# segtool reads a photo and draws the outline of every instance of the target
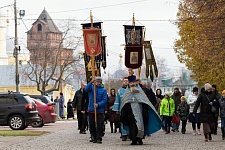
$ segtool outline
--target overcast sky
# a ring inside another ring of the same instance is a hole
[[[115,70],[118,66],[119,56],[120,52],[124,53],[124,47],[122,46],[125,42],[123,25],[128,25],[132,24],[131,20],[134,12],[137,25],[144,25],[146,28],[146,36],[145,40],[152,40],[152,44],[154,55],[166,59],[168,67],[176,71],[182,66],[185,65],[179,63],[172,47],[175,39],[178,38],[177,29],[173,22],[176,18],[177,9],[179,0],[113,0],[73,0],[17,0],[17,6],[19,10],[25,10],[26,14],[22,21],[19,21],[18,31],[19,29],[19,38],[26,38],[26,34],[27,28],[30,29],[32,24],[38,17],[43,10],[45,8],[55,23],[59,21],[62,22],[69,19],[77,19],[77,26],[81,28],[80,24],[83,22],[90,22],[89,20],[90,10],[92,10],[94,21],[103,21],[103,32],[107,37],[107,49],[109,50],[108,63],[108,67]],[[6,6],[14,3],[14,0],[0,0],[0,7]],[[13,11],[13,6],[6,8],[12,13]]]

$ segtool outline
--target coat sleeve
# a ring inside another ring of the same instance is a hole
[[[76,108],[77,102],[77,90],[74,96],[73,101],[72,103],[74,108]]]
[[[172,98],[172,108],[171,106],[172,114],[176,113],[175,112],[175,102]]]
[[[192,96],[191,94],[188,98],[188,102],[187,100],[188,105],[194,105],[195,103],[195,101],[193,101]]]
[[[160,107],[160,116],[164,115],[163,114],[164,104],[164,98],[161,102]]]
[[[202,100],[202,96],[201,93],[198,97],[196,102],[194,106],[193,113],[196,113],[199,106],[200,106]]]
[[[92,82],[89,82],[85,88],[83,89],[87,92],[91,92],[92,90]]]

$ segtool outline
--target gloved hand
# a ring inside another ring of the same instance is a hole
[[[210,102],[209,105],[213,105],[213,102]]]
[[[192,114],[194,118],[195,116],[194,112],[193,114]]]

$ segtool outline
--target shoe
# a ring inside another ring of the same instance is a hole
[[[139,144],[137,145],[143,145],[143,142],[141,141],[137,143]]]
[[[86,134],[86,132],[84,131],[80,131],[80,134]]]
[[[174,132],[175,132],[175,129],[170,130]]]
[[[97,140],[95,139],[93,139],[93,143],[97,143]]]
[[[197,131],[198,136],[199,135],[201,135],[200,130],[199,128]]]
[[[131,141],[133,142],[129,145],[137,145],[137,142],[135,141]]]
[[[203,140],[206,142],[208,142],[208,139]]]
[[[102,144],[102,141],[101,140],[97,140],[96,143],[101,144]]]
[[[117,133],[117,129],[116,130],[115,128],[114,133]]]
[[[210,132],[209,135],[209,140],[212,141],[212,137]]]
[[[223,133],[222,137],[222,140],[225,140],[225,135]]]
[[[122,141],[126,141],[127,140],[127,136],[122,136]]]
[[[89,141],[89,142],[93,142],[93,140],[90,136]]]
[[[176,132],[179,132],[179,129],[175,129]]]
[[[196,135],[196,130],[193,130],[193,135]]]

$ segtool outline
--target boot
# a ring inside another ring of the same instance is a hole
[[[212,140],[211,131],[209,134],[209,141],[211,141]]]
[[[208,134],[204,134],[205,138],[205,142],[208,142],[209,138],[208,140]]]
[[[116,123],[114,123],[114,133],[117,133],[117,130]]]
[[[197,134],[200,135],[201,135],[200,130],[201,129],[197,129]]]
[[[169,134],[170,132],[170,128],[168,126],[165,133],[165,134]]]
[[[112,134],[113,132],[113,123],[110,123],[111,131]]]

